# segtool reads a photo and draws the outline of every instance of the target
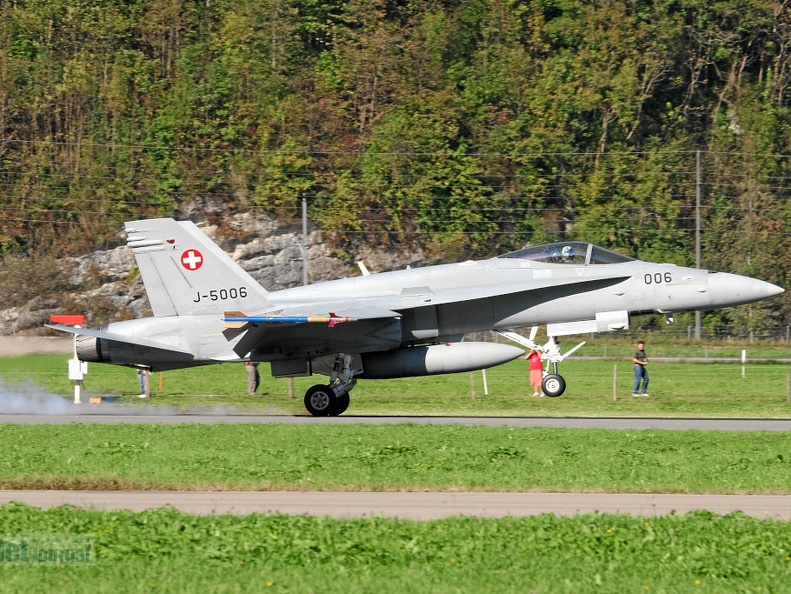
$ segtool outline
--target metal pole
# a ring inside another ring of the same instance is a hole
[[[613,370],[613,401],[617,401],[617,364],[615,364]]]
[[[81,404],[82,376],[82,362],[78,360],[77,347],[77,335],[75,332],[73,339],[73,362],[75,382],[74,385],[74,404]],[[74,328],[79,328],[82,326],[78,324]]]
[[[303,248],[302,252],[303,260],[303,285],[308,285],[308,265],[307,246],[308,242],[307,227],[307,201],[304,195],[302,197],[302,222]]]
[[[701,247],[701,161],[700,150],[696,150],[696,219],[695,246],[696,268],[701,268],[702,264]],[[701,339],[701,314],[699,310],[695,310],[695,338],[697,342]]]

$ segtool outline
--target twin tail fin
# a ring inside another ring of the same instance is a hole
[[[266,290],[192,222],[164,218],[134,221],[125,223],[128,245],[133,250],[151,306],[154,316],[222,315],[227,310],[259,311],[269,307]]]

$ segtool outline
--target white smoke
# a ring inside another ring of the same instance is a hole
[[[211,407],[194,407],[187,409],[177,408],[173,406],[153,404],[134,405],[104,401],[100,404],[89,404],[91,395],[82,392],[81,398],[82,404],[76,404],[69,398],[52,393],[29,381],[8,386],[0,375],[0,415],[43,415],[66,416],[74,415],[87,416],[91,415],[170,416],[200,415],[205,416],[241,416],[255,414],[277,415],[290,414],[269,405],[266,411],[241,410],[231,406],[216,405]]]
[[[4,379],[0,376],[0,414],[36,414],[53,415],[74,414],[74,405],[70,401],[56,394],[50,393],[29,381],[11,386],[6,385]]]

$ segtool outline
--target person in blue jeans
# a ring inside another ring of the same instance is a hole
[[[649,375],[646,367],[648,360],[645,351],[645,346],[643,341],[639,341],[637,345],[637,350],[633,358],[635,377],[633,392],[632,397],[649,397],[648,391]]]

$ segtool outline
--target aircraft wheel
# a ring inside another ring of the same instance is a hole
[[[331,412],[332,416],[337,416],[343,414],[347,410],[350,403],[350,396],[349,392],[344,392],[344,393],[336,397],[335,403],[335,407],[332,413]]]
[[[307,410],[312,416],[329,416],[334,414],[337,399],[332,389],[327,385],[315,385],[307,390],[304,399],[304,403]]]
[[[545,394],[550,397],[558,397],[562,395],[566,388],[566,383],[562,376],[555,374],[550,374],[545,376],[542,382],[542,389]]]

